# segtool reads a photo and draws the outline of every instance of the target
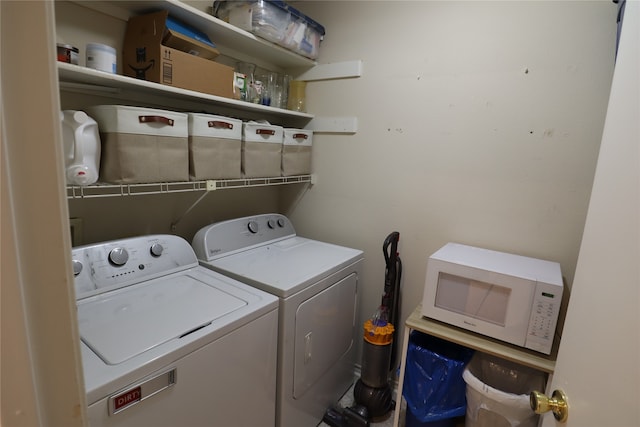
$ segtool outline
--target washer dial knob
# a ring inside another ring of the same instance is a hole
[[[283,218],[279,218],[277,221],[278,226],[282,228],[283,227],[285,226],[285,222]]]
[[[81,272],[83,268],[83,266],[81,262],[77,260],[73,260],[72,263],[73,270],[74,276],[78,276]]]
[[[248,224],[248,230],[253,234],[257,233],[259,228],[258,225],[259,224],[255,221],[250,221]]]
[[[269,219],[267,223],[267,224],[270,229],[274,229],[276,227],[276,223],[273,219]]]
[[[110,251],[108,258],[111,263],[116,266],[120,266],[124,265],[128,261],[129,255],[126,249],[120,247],[116,247]]]
[[[162,254],[164,249],[162,245],[160,243],[156,243],[151,246],[150,251],[151,255],[155,257],[160,257]]]

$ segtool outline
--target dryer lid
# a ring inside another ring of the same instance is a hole
[[[112,365],[118,364],[159,345],[182,336],[207,325],[213,321],[247,305],[246,301],[231,295],[188,274],[184,274],[154,280],[142,284],[92,298],[78,305],[78,317],[81,339],[90,348],[106,363]]]
[[[294,294],[323,278],[332,274],[361,258],[362,251],[296,236],[290,238],[211,261],[202,263],[218,271],[250,284],[262,290],[284,298]]]

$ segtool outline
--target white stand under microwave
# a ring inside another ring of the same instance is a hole
[[[422,315],[433,319],[545,354],[551,353],[563,292],[563,281],[559,263],[453,243],[449,243],[429,257],[422,306]]]

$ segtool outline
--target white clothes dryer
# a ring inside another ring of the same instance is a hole
[[[281,427],[295,427],[316,426],[329,406],[336,403],[354,382],[355,340],[359,331],[356,327],[357,296],[361,283],[363,256],[362,251],[297,236],[293,226],[287,217],[277,214],[266,214],[214,223],[198,231],[191,242],[202,265],[275,295],[280,299],[279,316],[277,394],[276,424]]]
[[[278,299],[271,295],[200,266],[190,245],[182,238],[170,235],[152,235],[77,247],[72,252],[77,302],[77,312],[90,427],[113,426],[121,427],[196,426],[256,426],[273,427],[275,423],[276,352]]]

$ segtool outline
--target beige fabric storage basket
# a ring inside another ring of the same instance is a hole
[[[244,177],[276,177],[281,176],[281,157],[283,141],[283,129],[281,126],[251,122],[243,123],[242,150],[242,171]]]
[[[298,129],[290,129],[288,128],[284,130],[284,140],[282,154],[282,176],[306,175],[311,173],[311,163],[312,143],[313,131]]]
[[[101,105],[88,108],[86,112],[98,122],[102,146],[100,181],[123,184],[180,181],[189,181],[188,138],[187,114],[163,110],[117,105]]]
[[[189,138],[189,179],[194,180],[221,179],[241,178],[241,155],[242,121],[226,117],[206,114],[190,113],[188,118]]]

